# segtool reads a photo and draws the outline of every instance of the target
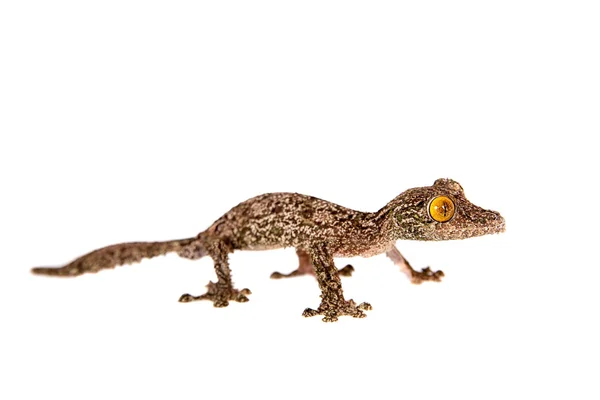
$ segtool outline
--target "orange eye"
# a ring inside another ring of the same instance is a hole
[[[455,206],[452,200],[445,196],[438,196],[431,201],[429,205],[429,213],[431,217],[436,221],[441,222],[446,222],[450,220],[453,216],[455,211]]]

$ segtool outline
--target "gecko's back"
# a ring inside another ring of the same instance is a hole
[[[252,198],[237,205],[219,219],[207,230],[208,234],[213,235],[230,242],[235,249],[250,250],[261,250],[285,247],[301,247],[310,242],[320,241],[329,243],[335,246],[336,242],[347,243],[349,237],[363,237],[365,233],[365,226],[376,214],[356,211],[315,197],[294,193],[269,193]]]

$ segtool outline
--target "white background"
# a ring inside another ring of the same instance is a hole
[[[0,6],[0,313],[0,398],[7,399],[377,398],[432,399],[554,398],[598,399],[600,394],[598,218],[599,208],[597,138],[600,126],[600,15],[593,1],[409,2],[303,1],[138,2],[121,0],[97,2],[63,1],[4,1]],[[375,211],[406,188],[429,185],[440,176],[459,180],[473,203],[502,212],[507,221],[506,234],[454,242],[397,244],[416,268],[430,265],[447,273],[443,282],[412,285],[385,256],[351,260],[357,272],[343,282],[347,297],[374,305],[366,319],[343,318],[333,325],[300,316],[304,307],[318,307],[318,287],[310,276],[280,282],[268,279],[272,270],[291,271],[297,264],[293,250],[233,254],[231,261],[235,284],[252,289],[251,302],[217,310],[206,302],[179,304],[181,293],[201,294],[214,275],[210,260],[190,261],[171,255],[77,279],[54,279],[29,275],[31,266],[59,265],[93,249],[115,242],[170,239],[196,235],[237,202],[268,191],[294,191],[314,195],[352,208]]]

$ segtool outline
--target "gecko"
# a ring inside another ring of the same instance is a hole
[[[214,222],[208,229],[191,238],[158,242],[136,242],[116,244],[93,251],[61,267],[40,267],[31,269],[34,274],[64,277],[71,277],[115,267],[174,252],[183,258],[195,260],[207,256],[212,259],[217,280],[208,282],[206,293],[196,296],[184,293],[179,299],[180,303],[208,299],[216,307],[227,307],[231,301],[247,302],[251,291],[246,288],[239,290],[233,284],[228,255],[237,250],[265,250],[290,247],[295,247],[299,262],[298,268],[289,274],[274,272],[270,278],[279,279],[310,274],[315,276],[321,292],[321,302],[317,309],[306,308],[302,315],[306,317],[321,315],[324,322],[337,321],[340,316],[363,318],[372,307],[367,301],[358,304],[351,299],[345,300],[340,276],[352,275],[352,265],[338,270],[333,262],[335,257],[369,257],[384,253],[416,284],[426,281],[440,281],[444,274],[441,270],[433,271],[428,267],[419,271],[412,268],[396,247],[397,240],[435,241],[461,239],[504,232],[505,220],[498,212],[484,209],[468,201],[461,185],[452,179],[441,178],[429,186],[407,189],[376,212],[363,212],[350,209],[315,197],[294,193],[271,193],[260,195],[240,203]]]

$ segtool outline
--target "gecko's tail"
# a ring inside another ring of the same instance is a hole
[[[152,258],[172,252],[176,252],[180,253],[185,247],[195,241],[196,238],[185,239],[161,242],[137,242],[116,244],[93,251],[81,257],[62,267],[40,267],[31,269],[32,273],[41,275],[71,277],[78,276],[90,272],[94,272],[122,265],[140,262],[144,258]]]

